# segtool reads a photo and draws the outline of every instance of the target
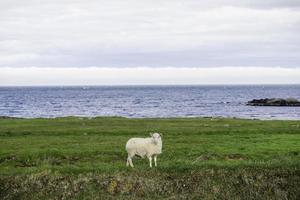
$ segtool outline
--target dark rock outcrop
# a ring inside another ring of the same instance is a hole
[[[0,116],[0,119],[22,119],[20,118],[14,117],[4,116]]]
[[[248,101],[247,105],[254,106],[300,106],[300,101],[296,100],[298,99],[292,98],[283,99],[281,98],[266,98],[264,99],[253,99],[252,101]]]

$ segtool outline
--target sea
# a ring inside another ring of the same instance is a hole
[[[199,86],[92,86],[30,87],[0,87],[0,116],[4,116],[26,118],[51,118],[67,116],[80,116],[85,117],[108,116],[119,116],[131,118],[162,118],[185,117],[221,117],[259,119],[279,119],[300,120],[300,107],[277,107],[247,106],[246,103],[252,99],[267,98],[286,98],[291,97],[300,99],[300,85],[208,85],[204,86]]]

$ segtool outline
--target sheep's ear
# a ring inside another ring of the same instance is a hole
[[[153,137],[153,133],[150,133],[150,136]]]

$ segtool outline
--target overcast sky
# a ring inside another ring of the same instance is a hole
[[[16,78],[16,67],[20,72],[30,74],[32,69],[39,70],[43,68],[80,68],[84,74],[90,67],[113,68],[148,67],[150,69],[168,67],[175,70],[181,68],[193,73],[189,68],[208,68],[207,77],[218,67],[227,67],[229,75],[238,72],[238,68],[247,67],[254,69],[261,67],[265,70],[270,70],[285,73],[280,68],[287,68],[297,74],[296,79],[300,80],[299,72],[300,68],[300,0],[211,0],[207,1],[193,0],[92,0],[86,1],[82,0],[0,0],[0,84],[5,85],[4,76],[11,75],[12,80]],[[118,71],[126,77],[127,70]],[[274,76],[272,81],[279,81],[278,77]],[[71,75],[67,75],[60,80],[67,79]],[[248,76],[246,74],[239,72],[241,76]],[[225,82],[229,77],[223,77]],[[288,82],[289,78],[283,79]],[[187,78],[186,83],[190,83]]]

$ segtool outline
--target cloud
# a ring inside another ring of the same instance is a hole
[[[300,84],[300,68],[278,68],[256,67],[250,67],[246,68],[242,67],[202,68],[190,68],[177,67],[155,68],[144,67],[134,68],[100,68],[96,67],[80,68],[43,68],[37,67],[21,68],[5,67],[1,69],[0,78],[0,86],[25,86],[48,85],[119,85],[154,85],[171,84],[175,85],[188,84]]]
[[[104,67],[131,67],[146,66],[153,67],[172,66],[183,67],[236,66],[266,66],[299,67],[300,61],[300,2],[289,0],[284,1],[270,0],[263,1],[257,0],[236,1],[230,0],[198,1],[194,0],[182,1],[173,0],[155,1],[130,0],[125,2],[120,0],[104,1],[82,1],[60,0],[44,1],[30,0],[26,1],[4,0],[0,2],[0,67],[87,67],[91,66]]]

